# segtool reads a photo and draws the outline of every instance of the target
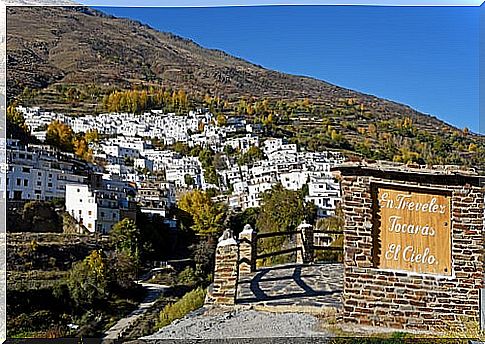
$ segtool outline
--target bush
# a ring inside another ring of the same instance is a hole
[[[193,286],[197,284],[198,280],[194,270],[192,267],[188,266],[178,274],[177,279],[177,283],[180,284],[191,286]]]
[[[181,299],[176,302],[172,304],[166,305],[160,313],[160,317],[158,327],[160,328],[165,326],[169,324],[174,320],[179,319],[183,317],[190,312],[199,308],[203,306],[204,302],[205,296],[206,291],[200,287],[184,295]]]

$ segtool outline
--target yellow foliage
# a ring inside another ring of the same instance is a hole
[[[73,131],[68,125],[61,122],[57,120],[50,123],[47,129],[46,136],[46,142],[64,151],[71,152],[73,147]]]
[[[87,142],[88,143],[95,142],[99,141],[99,135],[97,129],[92,129],[94,130],[89,130],[85,133],[84,137]]]
[[[74,145],[74,154],[83,159],[87,161],[92,161],[92,151],[93,150],[89,149],[88,144],[84,137],[79,139],[74,139],[73,143]]]
[[[225,116],[221,114],[219,114],[216,119],[217,123],[219,126],[223,126],[227,124],[227,120]]]
[[[193,190],[182,195],[178,204],[178,207],[192,216],[194,224],[192,228],[195,232],[204,235],[217,233],[222,230],[222,223],[225,215],[223,206],[213,203],[211,199],[206,193],[199,190]]]
[[[468,149],[469,152],[477,152],[478,148],[478,146],[474,143],[470,143]]]

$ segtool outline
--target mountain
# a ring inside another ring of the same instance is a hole
[[[136,21],[114,17],[86,7],[7,7],[7,94],[10,100],[22,93],[25,87],[42,90],[37,105],[53,109],[67,109],[74,113],[82,108],[99,109],[99,97],[76,107],[71,104],[66,105],[56,92],[54,85],[93,85],[109,89],[114,87],[128,89],[142,85],[158,85],[168,88],[186,90],[189,94],[217,96],[229,101],[252,98],[293,101],[307,99],[318,107],[317,118],[328,117],[332,126],[325,127],[329,135],[322,131],[318,123],[297,121],[283,127],[285,135],[301,135],[293,126],[298,125],[307,133],[305,140],[316,140],[321,134],[329,142],[341,134],[350,143],[345,145],[346,149],[358,151],[368,157],[391,159],[402,150],[402,144],[408,150],[433,157],[437,148],[442,154],[440,159],[426,159],[425,162],[470,163],[470,150],[473,154],[478,149],[469,145],[476,144],[481,155],[483,137],[457,129],[432,116],[422,114],[405,105],[339,87],[320,80],[273,71],[217,50],[207,49],[190,40],[156,30]],[[374,154],[377,148],[382,148],[386,144],[387,154]],[[412,123],[411,128],[402,127],[405,119]],[[380,137],[382,133],[392,133],[392,138]],[[446,140],[437,146],[432,141],[436,140]],[[366,134],[367,129],[373,132],[376,125],[377,133]]]
[[[9,7],[7,14],[8,84],[10,97],[17,94],[26,86],[33,88],[45,87],[55,82],[108,84],[128,87],[134,83],[154,83],[173,88],[183,88],[190,92],[206,93],[223,96],[229,99],[248,96],[290,99],[307,98],[318,101],[334,101],[339,98],[353,97],[370,103],[377,102],[391,112],[397,112],[403,115],[413,115],[418,114],[408,107],[335,86],[326,82],[306,77],[291,75],[269,70],[217,50],[206,49],[192,41],[167,33],[159,32],[138,22],[113,17],[91,9],[78,7]],[[426,119],[440,125],[431,118]]]

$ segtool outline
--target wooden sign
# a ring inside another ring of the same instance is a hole
[[[380,268],[444,275],[451,275],[452,271],[451,260],[451,234],[450,197],[430,193],[398,190],[385,188],[377,188],[377,207],[375,214],[374,225],[378,226],[378,233],[380,245],[378,252],[378,263]]]

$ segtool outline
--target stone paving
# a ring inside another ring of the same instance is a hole
[[[247,305],[286,309],[320,310],[329,309],[339,310],[341,306],[341,295],[343,288],[343,265],[335,263],[329,264],[293,265],[285,265],[267,268],[260,268],[255,272],[248,275],[244,275],[239,278],[236,304]]]

